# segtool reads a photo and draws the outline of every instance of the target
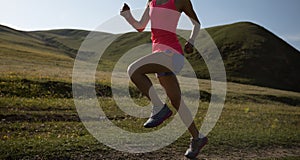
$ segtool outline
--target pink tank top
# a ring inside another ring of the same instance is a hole
[[[181,13],[177,11],[174,0],[169,0],[165,3],[161,5],[157,5],[156,0],[152,0],[150,4],[150,9],[151,29],[152,49],[153,53],[158,52],[163,52],[170,51],[176,53],[183,54],[183,51],[181,46],[177,37],[176,30]]]

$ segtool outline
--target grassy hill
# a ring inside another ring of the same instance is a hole
[[[18,31],[4,26],[0,26],[0,51],[1,77],[8,77],[12,76],[25,78],[28,77],[35,78],[39,78],[56,77],[56,75],[65,75],[65,79],[70,79],[73,65],[74,58],[82,40],[89,32],[87,31],[69,30],[51,31],[29,32]],[[80,35],[82,39],[78,39]]]
[[[295,49],[278,37],[261,26],[251,23],[237,23],[234,24],[216,27],[207,29],[207,30],[211,35],[216,43],[222,55],[226,68],[227,73],[229,80],[234,81],[259,85],[283,89],[300,91],[300,86],[296,84],[300,79],[300,62],[299,64],[300,56],[300,52]]]
[[[295,49],[275,35],[259,25],[248,22],[241,22],[228,25],[207,28],[206,30],[215,42],[221,54],[224,61],[228,81],[243,83],[295,91],[300,91],[300,85],[297,84],[300,80],[300,63],[297,62],[300,60],[300,53]],[[57,30],[27,32],[19,31],[4,26],[0,26],[0,42],[1,54],[0,63],[3,64],[2,70],[2,74],[10,72],[22,75],[39,75],[43,78],[43,73],[48,67],[55,71],[64,72],[67,77],[70,78],[72,65],[78,49],[84,39],[89,33],[89,31],[65,29]],[[151,42],[149,32],[140,33],[132,32],[120,36],[108,47],[101,60],[99,70],[110,72],[117,61],[122,55],[130,49],[139,45]],[[209,79],[208,71],[204,62],[201,58],[199,54],[196,52],[185,56],[193,66],[196,73],[199,78]],[[107,33],[99,33],[100,36],[117,36]],[[184,40],[180,39],[183,45]],[[188,31],[184,31],[188,35]]]

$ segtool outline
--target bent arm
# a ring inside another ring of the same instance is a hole
[[[193,25],[193,27],[190,37],[191,38],[187,41],[190,42],[192,44],[194,44],[194,42],[200,30],[201,25],[199,20],[196,14],[190,1],[191,0],[185,0],[188,2],[184,3],[183,11],[190,19]]]
[[[148,5],[147,8],[146,8],[140,21],[137,21],[132,15],[130,11],[130,10],[125,11],[121,12],[121,15],[126,19],[129,24],[133,26],[133,28],[135,28],[138,32],[142,32],[146,27],[150,19],[149,12],[150,9]]]

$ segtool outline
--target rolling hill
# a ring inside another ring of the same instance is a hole
[[[217,45],[222,55],[229,80],[271,87],[275,88],[300,91],[300,87],[297,83],[300,79],[300,62],[299,64],[300,56],[300,52],[272,33],[259,25],[251,23],[238,23],[234,24],[210,28],[207,30],[213,38]]]
[[[300,53],[280,38],[264,28],[256,24],[249,22],[242,22],[209,28],[205,29],[215,42],[221,54],[224,61],[228,81],[250,84],[300,92],[300,85],[297,84],[300,80],[300,62]],[[4,26],[0,26],[0,60],[2,76],[7,73],[22,74],[33,74],[42,72],[45,70],[54,72],[53,77],[64,69],[67,74],[70,79],[74,60],[81,43],[90,31],[66,29],[43,31],[23,32]],[[103,62],[98,69],[110,72],[117,60],[127,51],[133,47],[150,42],[150,32],[139,33],[133,32],[124,34],[114,41],[106,51],[103,57]],[[197,52],[186,56],[194,68],[198,77],[209,79],[209,75],[205,64]],[[99,36],[114,36],[116,35],[105,33],[99,33]],[[185,43],[182,38],[180,43]]]

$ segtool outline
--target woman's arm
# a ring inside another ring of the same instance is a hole
[[[193,28],[190,37],[188,41],[185,45],[185,49],[187,53],[189,53],[193,52],[193,48],[194,42],[200,30],[201,25],[199,20],[194,10],[190,0],[182,0],[183,3],[181,4],[183,5],[182,10],[190,19],[193,25]]]
[[[197,36],[201,26],[200,22],[194,10],[190,0],[183,0],[187,2],[185,2],[183,8],[183,12],[189,17],[193,25],[192,34],[191,32],[190,40],[193,42]]]
[[[148,4],[140,21],[135,20],[130,11],[130,10],[129,6],[125,3],[120,13],[122,17],[123,16],[126,19],[129,24],[133,26],[133,28],[135,28],[138,32],[142,32],[146,27],[150,19],[149,13],[150,7],[149,9],[149,4]]]

